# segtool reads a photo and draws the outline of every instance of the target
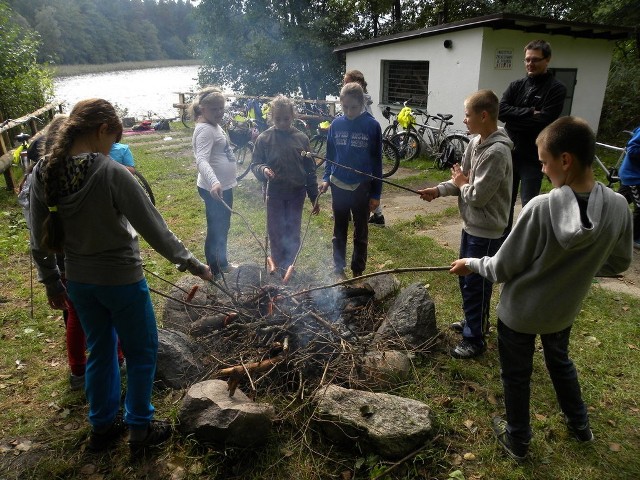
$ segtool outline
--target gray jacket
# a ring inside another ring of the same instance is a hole
[[[469,183],[459,189],[451,180],[441,183],[437,187],[440,196],[458,196],[458,204],[463,222],[463,227],[467,233],[474,236],[493,239],[501,237],[507,224],[510,210],[512,183],[512,168],[511,151],[513,144],[502,128],[500,128],[481,143],[479,134],[473,138],[465,151],[462,161],[461,167],[464,174],[469,177]]]
[[[540,334],[559,332],[570,326],[579,312],[583,298],[587,293],[596,274],[607,275],[619,274],[630,266],[632,255],[632,222],[626,199],[600,183],[596,183],[589,196],[586,213],[592,226],[588,227],[582,224],[579,207],[573,190],[569,186],[553,189],[550,193],[536,196],[523,208],[513,229],[495,256],[469,260],[469,268],[492,282],[504,283],[497,309],[499,319],[513,330],[523,333]]]
[[[98,154],[84,175],[77,190],[59,199],[58,214],[61,218],[65,234],[64,246],[66,278],[77,282],[100,285],[125,285],[134,283],[144,278],[136,231],[159,253],[182,269],[195,274],[203,273],[205,268],[185,247],[182,243],[168,228],[161,215],[152,204],[143,189],[126,168],[104,155]],[[43,221],[49,214],[45,199],[39,163],[33,173],[30,202],[32,226],[31,235],[31,247],[38,271],[39,280],[46,285],[48,296],[61,291],[60,274],[56,265],[55,257],[39,245],[44,235]],[[76,160],[80,163],[82,157],[73,157],[69,162]],[[75,170],[70,167],[66,171]]]

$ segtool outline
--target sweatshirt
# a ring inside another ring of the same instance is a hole
[[[212,187],[219,183],[223,191],[237,186],[236,173],[236,159],[227,136],[221,126],[202,122],[196,124],[192,138],[192,146],[198,171],[197,186],[211,192]]]
[[[341,182],[352,185],[359,184],[367,181],[371,181],[370,199],[380,199],[382,184],[382,180],[373,180],[369,177],[338,166],[341,165],[347,166],[380,179],[382,178],[382,134],[380,125],[371,114],[364,112],[353,120],[349,120],[346,116],[337,117],[332,123],[329,129],[327,143],[326,163],[323,181],[329,182],[332,176]]]
[[[68,158],[66,171],[71,172],[68,184],[73,186],[70,192],[59,198],[58,211],[65,233],[64,248],[66,278],[72,281],[98,285],[125,285],[137,282],[144,278],[137,234],[131,231],[131,226],[160,254],[177,265],[180,270],[187,270],[196,275],[204,272],[205,266],[198,261],[169,229],[161,216],[134,177],[126,168],[102,154],[86,154]],[[32,222],[31,247],[38,271],[38,280],[46,285],[48,296],[63,291],[55,256],[39,245],[44,233],[42,225],[49,212],[45,201],[40,162],[34,171],[30,202]]]
[[[623,185],[632,186],[636,186],[640,185],[640,126],[634,130],[632,137],[626,145],[626,152],[619,171],[619,176]]]
[[[458,189],[452,180],[440,183],[437,187],[440,196],[446,196],[457,195],[459,208],[465,231],[471,235],[484,238],[495,239],[501,237],[507,224],[510,210],[512,189],[512,168],[511,151],[513,144],[503,129],[499,128],[482,142],[479,135],[474,137],[466,149],[462,159],[461,167],[464,174],[469,177],[469,182]]]
[[[545,334],[559,332],[572,325],[595,275],[614,275],[625,271],[630,266],[632,255],[632,222],[626,199],[597,181],[589,196],[586,212],[591,227],[583,226],[576,195],[568,185],[533,198],[522,210],[513,229],[495,256],[469,260],[468,268],[493,282],[504,283],[497,309],[498,318],[510,328],[518,332],[532,334]]]
[[[276,197],[281,194],[286,195],[305,189],[310,200],[314,202],[318,194],[318,190],[314,159],[307,157],[302,157],[301,152],[310,150],[309,139],[305,134],[294,128],[290,131],[284,131],[271,127],[258,136],[252,156],[251,169],[257,179],[263,182],[268,181],[263,172],[265,168],[271,169],[275,174],[275,178],[269,181],[269,194]]]

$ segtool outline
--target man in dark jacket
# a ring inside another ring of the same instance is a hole
[[[566,88],[562,83],[555,79],[552,73],[547,71],[551,56],[551,47],[545,40],[533,40],[524,48],[527,77],[511,82],[500,101],[499,120],[505,123],[505,128],[514,145],[512,154],[513,164],[513,185],[510,217],[505,233],[510,232],[513,221],[513,213],[517,195],[519,190],[523,206],[540,192],[543,175],[538,157],[535,140],[540,132],[560,116],[566,95]]]

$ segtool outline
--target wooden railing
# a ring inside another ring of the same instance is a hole
[[[305,103],[327,105],[329,116],[313,115],[300,114],[296,116],[303,120],[313,120],[322,121],[332,119],[335,115],[335,105],[340,102],[336,100],[314,100],[298,98],[293,98],[294,103]],[[186,114],[187,109],[188,109],[193,98],[198,92],[175,92],[178,96],[178,103],[174,103],[173,107],[179,110],[179,113],[181,117]],[[268,102],[274,99],[276,97],[257,96],[245,95],[241,94],[225,93],[226,98],[241,99],[255,99],[264,102]]]
[[[11,152],[16,145],[15,135],[19,130],[22,131],[28,130],[32,136],[45,127],[57,112],[61,114],[63,103],[59,102],[48,104],[41,108],[25,116],[15,119],[11,119],[0,122],[0,172],[4,174],[7,190],[15,190],[15,185],[10,168],[13,162],[13,155]]]

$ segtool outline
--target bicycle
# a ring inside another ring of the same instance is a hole
[[[603,171],[608,183],[608,187],[612,188],[612,186],[621,181],[618,175],[619,169],[626,154],[626,148],[609,145],[604,143],[596,142],[596,147],[598,147],[617,152],[620,152],[619,156],[614,166],[609,169],[596,153],[594,156],[594,161]]]
[[[237,172],[237,181],[241,180],[249,173],[253,151],[256,139],[260,133],[254,120],[237,113],[229,112],[228,119],[223,123],[223,128],[228,134],[236,160]]]
[[[382,110],[383,117],[389,121],[389,125],[385,128],[383,132],[382,137],[386,139],[390,139],[396,134],[400,133],[401,129],[397,118],[397,114],[391,111],[391,108],[388,106]]]

